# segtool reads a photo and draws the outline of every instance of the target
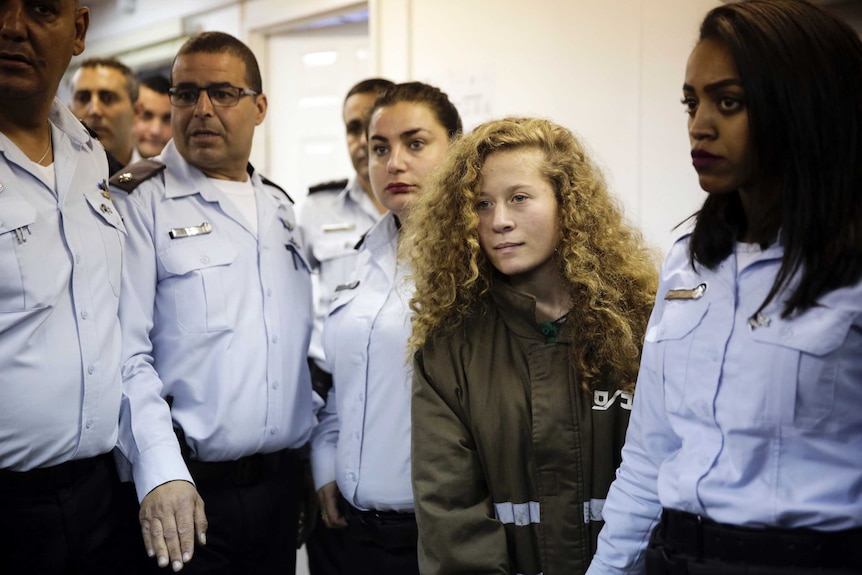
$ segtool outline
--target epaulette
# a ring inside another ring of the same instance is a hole
[[[130,193],[139,185],[146,180],[151,178],[166,168],[165,164],[149,159],[143,159],[129,165],[112,175],[109,181],[111,185]]]
[[[338,180],[334,180],[321,183],[310,186],[308,190],[309,195],[322,191],[333,190],[339,191],[344,189],[348,183],[348,179],[342,179]]]
[[[288,193],[280,186],[262,175],[260,175],[261,181],[263,184],[271,186],[282,192],[287,198],[291,204],[295,203]],[[247,163],[247,168],[246,170],[250,178],[252,176],[255,170],[251,163]]]

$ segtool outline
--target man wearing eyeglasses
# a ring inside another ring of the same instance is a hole
[[[154,566],[196,573],[294,573],[298,518],[299,460],[296,450],[307,442],[313,422],[310,382],[306,357],[312,319],[311,283],[290,198],[248,164],[255,127],[265,119],[267,104],[256,59],[246,45],[228,34],[207,31],[186,41],[173,62],[170,92],[173,137],[155,161],[143,160],[114,175],[111,181],[128,233],[120,313],[124,339],[123,398],[119,445],[130,463],[141,508],[139,515],[145,547]]]

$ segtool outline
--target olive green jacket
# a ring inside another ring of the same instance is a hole
[[[601,509],[618,465],[633,398],[609,382],[598,383],[592,398],[581,389],[570,359],[570,332],[578,327],[564,322],[555,343],[548,343],[535,319],[535,300],[498,280],[493,286],[488,310],[451,332],[430,340],[415,356],[412,409],[412,476],[419,535],[419,564],[422,575],[455,574],[572,575],[585,572],[594,553],[601,522]]]

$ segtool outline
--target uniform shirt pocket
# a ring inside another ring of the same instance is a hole
[[[657,345],[661,363],[658,367],[663,376],[663,385],[665,392],[665,405],[670,412],[677,413],[683,408],[687,385],[696,385],[700,377],[699,367],[704,361],[703,354],[710,345],[703,343],[708,339],[708,335],[697,329],[701,325],[709,307],[709,302],[705,299],[667,301],[659,322],[649,328],[645,338],[646,342]]]
[[[114,295],[119,297],[120,293],[124,244],[126,231],[121,218],[112,201],[104,197],[100,193],[88,192],[85,196],[90,207],[97,217],[98,223],[98,229],[105,252],[106,273]]]
[[[174,311],[179,325],[189,333],[201,333],[223,331],[230,329],[226,290],[230,266],[236,257],[236,248],[228,241],[217,236],[202,236],[173,240],[167,249],[159,253],[159,260],[166,273],[164,284],[169,291],[175,307]]]
[[[823,307],[814,307],[796,318],[782,319],[773,317],[771,326],[766,329],[755,329],[751,337],[760,342],[776,346],[784,360],[773,371],[777,380],[773,388],[781,397],[781,424],[803,429],[810,429],[822,423],[834,412],[836,389],[843,362],[855,361],[856,350],[848,353],[844,346],[855,317],[854,312]]]
[[[37,213],[36,209],[24,200],[19,198],[11,197],[0,200],[0,279],[0,312],[24,311],[26,304],[24,277],[20,260],[24,243],[20,241],[19,234],[24,234],[24,241],[29,233],[26,228],[33,225],[36,221]]]
[[[322,280],[332,291],[338,283],[346,283],[352,275],[355,268],[358,252],[354,247],[358,240],[353,237],[346,237],[342,233],[342,237],[326,237],[315,243],[312,248],[313,257],[319,264],[319,273]]]

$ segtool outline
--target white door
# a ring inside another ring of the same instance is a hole
[[[342,119],[342,105],[346,92],[357,82],[368,77],[372,65],[369,56],[368,20],[310,30],[294,31],[269,36],[267,41],[268,85],[265,89],[269,98],[267,154],[268,177],[286,189],[297,203],[305,196],[310,185],[351,176],[353,171],[346,148],[345,132]]]

